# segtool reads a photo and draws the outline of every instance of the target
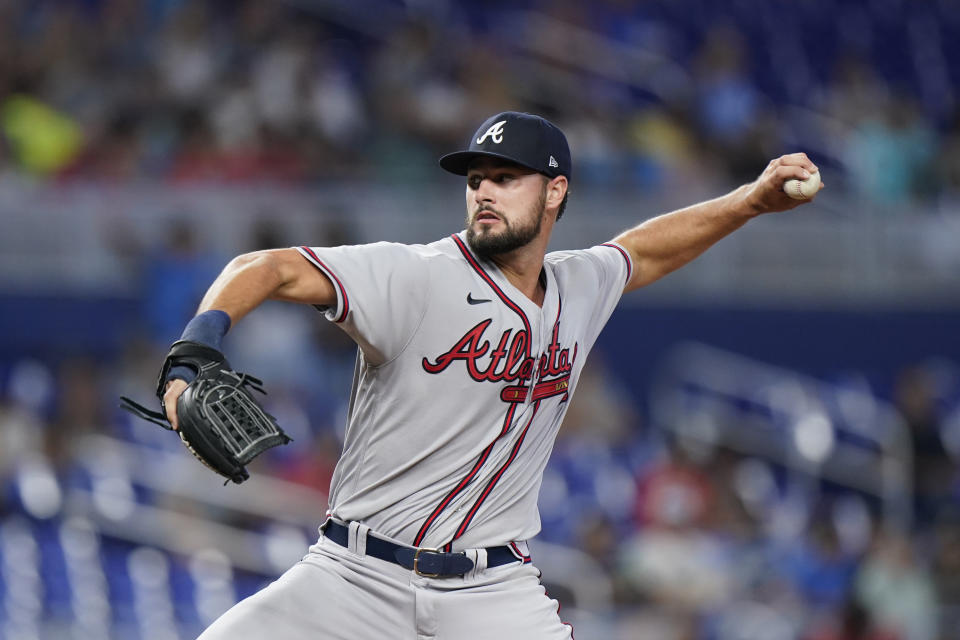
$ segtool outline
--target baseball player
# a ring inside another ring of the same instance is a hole
[[[218,348],[228,328],[268,298],[314,305],[356,341],[358,351],[343,452],[331,483],[328,512],[318,540],[303,559],[272,584],[229,610],[201,636],[202,640],[412,639],[556,639],[573,637],[542,585],[527,543],[541,529],[536,502],[544,468],[590,349],[623,293],[651,283],[688,262],[757,215],[792,208],[803,202],[789,198],[781,187],[787,179],[804,179],[817,169],[803,153],[773,159],[757,180],[717,199],[653,218],[607,242],[587,249],[545,253],[553,227],[565,210],[572,161],[565,135],[549,121],[534,115],[505,111],[486,120],[465,149],[440,158],[443,169],[466,177],[466,229],[424,246],[382,242],[357,246],[292,248],[254,252],[234,258],[210,287],[183,337]],[[190,374],[174,370],[163,400],[168,419],[177,427],[176,400]]]

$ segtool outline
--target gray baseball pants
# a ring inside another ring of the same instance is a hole
[[[531,640],[571,640],[572,628],[559,620],[557,602],[549,598],[540,583],[538,570],[531,564],[514,563],[486,569],[486,553],[483,549],[467,551],[476,567],[462,577],[434,578],[422,577],[402,566],[364,555],[366,528],[355,524],[350,528],[349,549],[321,536],[308,555],[266,588],[237,604],[213,623],[197,640]]]

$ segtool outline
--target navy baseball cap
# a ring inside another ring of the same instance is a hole
[[[459,151],[442,156],[439,161],[441,168],[458,175],[467,175],[469,163],[477,157],[489,157],[503,159],[526,167],[552,178],[561,175],[571,178],[571,157],[566,137],[558,127],[544,118],[532,114],[508,111],[489,117],[476,131],[467,150]]]

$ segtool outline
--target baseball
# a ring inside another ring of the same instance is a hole
[[[789,196],[794,199],[802,200],[811,198],[818,192],[821,182],[819,171],[813,173],[805,180],[792,179],[786,180],[783,185],[783,191]]]

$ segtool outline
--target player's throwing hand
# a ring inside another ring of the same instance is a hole
[[[819,171],[817,167],[805,153],[794,153],[781,156],[771,161],[756,181],[746,186],[745,198],[751,209],[757,214],[788,210],[810,201],[814,197],[815,193],[800,199],[786,193],[784,186],[787,181],[794,180],[805,181]],[[824,187],[821,181],[817,191]]]

